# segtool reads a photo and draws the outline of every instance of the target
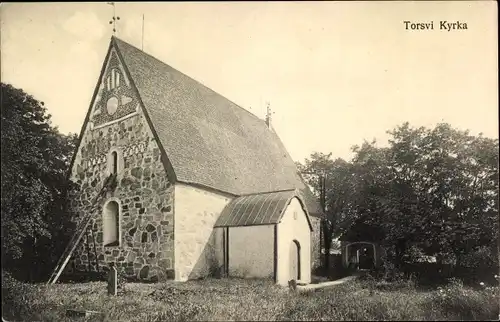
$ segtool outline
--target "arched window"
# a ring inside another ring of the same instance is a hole
[[[120,220],[119,211],[119,204],[115,201],[111,201],[106,204],[103,210],[103,246],[119,246],[119,229],[120,225],[119,220]]]
[[[114,68],[111,71],[110,75],[107,77],[106,81],[107,89],[108,91],[119,87],[120,85],[120,73],[118,69]]]
[[[112,174],[116,174],[118,171],[118,155],[116,151],[113,151],[111,154],[111,172]]]

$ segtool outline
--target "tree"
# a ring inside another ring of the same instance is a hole
[[[349,226],[348,222],[353,220],[352,216],[355,215],[352,211],[353,201],[352,199],[354,186],[352,180],[352,169],[351,164],[342,159],[331,160],[331,154],[313,153],[310,159],[306,159],[304,165],[297,163],[299,171],[310,186],[320,201],[325,211],[326,218],[322,223],[322,244],[325,251],[325,255],[323,263],[324,267],[329,267],[329,255],[332,244],[332,240],[335,235],[339,235],[345,228]],[[321,196],[322,190],[324,185],[324,196]]]
[[[419,250],[426,254],[437,255],[439,260],[460,261],[461,256],[484,246],[496,249],[498,235],[498,140],[471,135],[466,131],[455,130],[449,124],[439,124],[433,129],[411,127],[407,122],[388,132],[391,136],[388,147],[378,148],[375,142],[365,142],[360,146],[353,147],[354,156],[352,161],[332,160],[330,154],[313,153],[300,169],[310,173],[319,172],[328,173],[327,190],[328,219],[335,225],[335,235],[344,234],[350,230],[353,224],[361,221],[364,225],[381,230],[380,241],[389,251],[389,260],[400,266],[405,254]],[[310,176],[305,176],[306,181],[316,189],[316,181]]]
[[[389,212],[381,212],[380,223],[384,225],[391,241],[402,240],[400,250],[403,254],[410,245],[416,245],[429,253],[437,254],[441,259],[455,261],[459,259],[460,255],[484,245],[494,242],[498,233],[496,218],[498,211],[498,140],[472,136],[466,131],[459,131],[446,124],[438,124],[434,129],[412,128],[406,123],[390,132],[391,137],[388,159],[388,166],[392,171],[391,189],[386,197],[397,216],[388,216]]]
[[[69,219],[64,214],[66,180],[71,154],[74,150],[77,139],[76,135],[64,135],[59,133],[57,128],[51,125],[51,116],[47,112],[44,104],[23,91],[8,84],[1,83],[1,145],[2,149],[1,172],[2,261],[3,267],[10,268],[16,267],[16,273],[20,273],[19,268],[32,267],[37,264],[34,260],[48,258],[50,247],[42,248],[40,242],[45,243],[49,240],[54,244],[52,238],[61,232]]]

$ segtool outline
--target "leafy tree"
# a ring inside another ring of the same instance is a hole
[[[498,209],[498,140],[471,136],[468,132],[453,129],[447,124],[438,124],[434,129],[410,128],[407,122],[390,133],[391,137],[387,165],[392,171],[392,180],[384,200],[386,208],[389,203],[392,211],[380,211],[378,220],[385,228],[389,241],[398,245],[398,259],[412,245],[417,245],[429,253],[438,254],[439,259],[457,261],[462,254],[486,244],[493,244],[497,237],[498,231],[497,217]]]
[[[77,139],[76,135],[64,135],[59,133],[57,128],[52,126],[44,104],[25,92],[10,85],[1,83],[1,145],[2,149],[1,170],[2,263],[4,268],[16,268],[16,274],[27,273],[23,278],[34,278],[32,273],[47,266],[54,256],[55,245],[60,244],[53,239],[60,236],[68,222],[64,213],[67,175],[71,154],[74,150]],[[28,269],[33,267],[33,271],[23,271],[18,268]]]
[[[350,162],[331,159],[331,154],[313,153],[300,169],[309,173],[324,173],[328,174],[327,187],[327,213],[335,235],[344,234],[352,229],[354,223],[361,222],[372,230],[381,229],[380,241],[388,251],[389,259],[399,267],[407,254],[420,252],[431,255],[437,255],[440,261],[458,261],[467,254],[484,246],[496,249],[498,234],[498,140],[471,135],[466,131],[454,130],[449,124],[439,124],[433,129],[411,127],[407,122],[388,132],[391,136],[388,147],[378,148],[375,142],[365,142],[360,146],[353,147],[354,157]],[[310,185],[317,189],[317,179],[303,175]]]
[[[298,163],[298,168],[304,178],[309,184],[318,198],[323,199],[321,195],[322,187],[324,185],[324,198],[321,202],[326,214],[326,219],[322,223],[322,245],[325,251],[324,266],[329,268],[329,254],[332,247],[332,241],[333,237],[350,226],[347,224],[353,215],[352,209],[353,203],[352,199],[354,186],[352,183],[352,168],[351,164],[340,158],[335,160],[331,160],[331,154],[313,153],[310,159],[306,159],[304,165]]]

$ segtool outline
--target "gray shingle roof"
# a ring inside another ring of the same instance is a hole
[[[198,82],[157,59],[125,42],[113,37],[114,42],[139,93],[141,100],[173,169],[177,180],[209,187],[238,196],[242,195],[295,189],[299,189],[310,215],[320,216],[320,209],[316,199],[298,174],[294,163],[277,135],[267,127],[264,121]]]
[[[275,224],[279,223],[284,213],[286,207],[294,197],[298,197],[302,204],[301,197],[296,194],[295,190],[288,190],[277,192],[241,196],[232,200],[223,210],[215,223],[214,227],[228,227],[243,226],[262,225]],[[308,217],[309,226],[312,227],[310,222]]]

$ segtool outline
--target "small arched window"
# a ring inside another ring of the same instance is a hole
[[[119,220],[120,219],[119,212],[119,204],[115,201],[111,201],[106,204],[103,210],[103,246],[119,246],[119,229],[120,225]]]
[[[116,151],[113,151],[111,154],[111,172],[112,174],[116,174],[118,171],[118,155]]]
[[[118,69],[114,68],[113,68],[110,73],[106,80],[107,89],[108,91],[119,87],[120,85],[120,73]]]

